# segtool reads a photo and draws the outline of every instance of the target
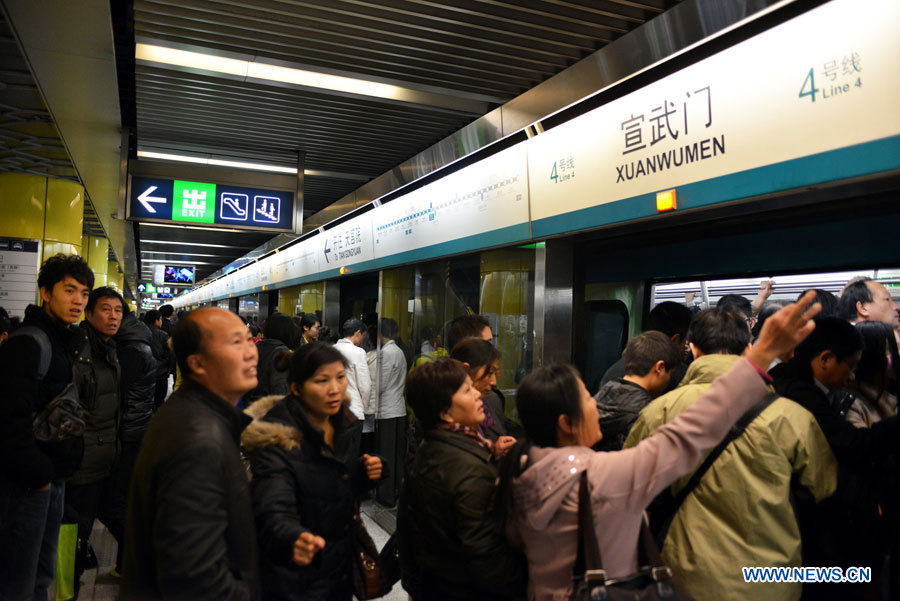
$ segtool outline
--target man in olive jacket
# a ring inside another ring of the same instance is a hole
[[[698,601],[720,601],[724,599],[764,599],[768,601],[797,601],[801,592],[801,583],[747,583],[742,576],[741,567],[792,567],[801,565],[801,543],[799,527],[789,500],[792,477],[818,502],[834,493],[837,484],[836,461],[822,432],[811,413],[793,401],[779,396],[748,425],[745,431],[725,448],[683,503],[671,523],[661,554],[672,571],[676,588]],[[691,324],[689,338],[695,358],[678,388],[654,400],[641,413],[624,445],[631,448],[681,413],[707,391],[714,379],[728,371],[750,343],[750,334],[743,317],[717,307],[698,314]],[[692,476],[688,475],[674,482],[671,492],[676,496]]]
[[[235,407],[241,396],[256,386],[257,351],[247,327],[235,314],[216,307],[193,311],[178,322],[173,335],[174,352],[185,381],[154,416],[138,457],[130,493],[120,598],[125,601],[150,599],[240,601],[258,599],[257,545],[247,477],[239,450],[239,437],[251,419]]]

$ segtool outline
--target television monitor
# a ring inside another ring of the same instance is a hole
[[[163,284],[186,285],[192,285],[195,281],[195,268],[192,266],[180,266],[164,265]]]

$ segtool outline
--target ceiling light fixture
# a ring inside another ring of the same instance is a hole
[[[186,155],[146,150],[138,150],[137,154],[138,158],[153,159],[213,166],[281,173],[294,175],[298,172],[297,168],[270,164],[221,159],[217,159],[209,156]],[[305,169],[303,173],[307,176],[332,178],[366,182],[373,178],[369,176],[360,174],[318,170]]]
[[[430,91],[351,77],[259,62],[225,57],[201,52],[177,49],[139,41],[134,49],[136,61],[180,67],[233,76],[247,80],[259,80],[291,84],[303,87],[328,90],[340,93],[351,94],[431,106],[437,106],[457,111],[481,115],[489,111],[489,103],[496,103],[499,99],[481,95],[462,95],[458,92],[438,90]]]

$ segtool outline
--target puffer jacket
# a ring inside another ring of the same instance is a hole
[[[403,586],[415,601],[430,600],[457,600],[517,599],[525,593],[525,559],[507,543],[497,509],[498,471],[492,463],[490,453],[473,439],[458,433],[429,429],[403,484],[399,506],[398,525]]]
[[[123,319],[118,332],[115,337],[117,355],[121,369],[120,386],[121,414],[119,426],[119,434],[122,441],[135,442],[141,439],[148,428],[154,409],[154,397],[156,381],[156,369],[157,365],[152,353],[151,346],[152,336],[150,330],[133,312],[129,312]]]
[[[640,411],[654,399],[649,392],[638,384],[619,378],[604,383],[594,398],[597,403],[602,439],[594,449],[604,451],[614,451],[622,448],[632,426],[637,419]]]
[[[352,595],[351,562],[357,525],[355,515],[357,499],[374,484],[368,480],[359,451],[361,424],[346,409],[331,418],[335,428],[333,447],[325,444],[323,431],[310,422],[300,401],[295,396],[269,396],[258,400],[245,411],[255,419],[242,436],[243,447],[250,459],[252,473],[251,492],[261,554],[263,598],[277,600],[303,599],[307,601],[349,601]],[[308,567],[292,564],[292,548],[299,535],[305,531],[323,537],[326,544]]]
[[[80,348],[75,354],[73,376],[84,412],[85,423],[84,440],[84,454],[78,470],[72,477],[70,483],[77,485],[90,484],[104,479],[110,474],[117,452],[118,421],[120,417],[119,389],[120,369],[116,353],[116,345],[113,338],[105,342],[92,326],[86,321],[79,326]]]
[[[281,353],[289,352],[289,348],[280,340],[273,338],[264,338],[257,343],[258,361],[257,373],[258,381],[258,386],[243,396],[243,401],[245,406],[265,396],[272,395],[286,396],[290,392],[287,380],[287,371],[280,371],[276,369],[274,363]]]
[[[795,601],[801,594],[801,583],[752,583],[738,577],[741,566],[801,567],[801,532],[790,499],[792,493],[804,495],[817,502],[833,494],[837,484],[836,462],[822,432],[811,413],[793,401],[779,396],[749,424],[743,433],[726,447],[681,506],[673,519],[662,549],[662,557],[672,571],[675,585],[697,601],[720,601],[724,599],[766,599],[770,601]],[[695,360],[677,389],[656,399],[642,411],[625,444],[626,448],[636,445],[698,404],[715,380],[743,361],[737,355],[709,354]],[[690,475],[684,475],[671,486],[673,497],[687,484]]]
[[[51,344],[52,354],[48,371],[41,381],[36,378],[41,349],[36,340],[29,336],[14,336],[0,346],[0,380],[3,384],[0,414],[0,475],[26,488],[40,487],[51,481],[64,479],[74,474],[81,460],[84,440],[80,437],[61,443],[47,445],[36,440],[33,434],[33,416],[38,413],[73,380],[73,356],[77,340],[74,329],[53,318],[41,307],[30,305],[26,308],[23,326],[36,326],[46,333]]]

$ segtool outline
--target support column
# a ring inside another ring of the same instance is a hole
[[[306,151],[298,151],[297,168],[297,174],[296,197],[295,209],[294,232],[301,235],[303,226],[304,193],[305,167]]]
[[[228,298],[228,310],[236,314],[239,314],[240,298]]]
[[[340,280],[326,280],[324,283],[323,324],[335,331],[340,331]]]
[[[534,361],[536,367],[558,362],[572,363],[572,356],[574,297],[574,256],[572,244],[566,240],[549,240],[542,249],[539,245],[536,249],[534,319],[535,330],[534,334],[535,348]]]
[[[3,208],[3,217],[0,221],[0,237],[35,239],[40,240],[42,248],[42,261],[56,253],[71,254],[81,254],[82,227],[84,208],[84,191],[81,185],[71,181],[28,174],[0,172],[0,204]]]
[[[86,260],[94,273],[95,280],[94,285],[95,288],[108,285],[107,272],[109,263],[108,258],[109,243],[106,238],[88,236],[83,238],[83,242],[82,255]]]

